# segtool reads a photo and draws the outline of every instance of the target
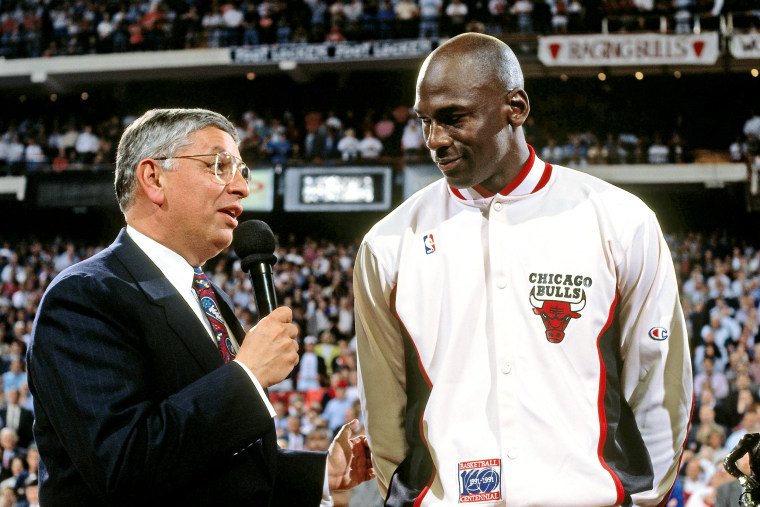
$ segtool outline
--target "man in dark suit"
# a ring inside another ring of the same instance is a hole
[[[20,394],[19,390],[15,388],[6,390],[5,395],[6,402],[0,406],[0,427],[8,427],[16,431],[19,442],[19,446],[26,448],[33,442],[33,436],[32,432],[34,417],[31,411],[19,405]]]
[[[288,452],[277,448],[271,408],[264,389],[285,379],[297,361],[296,329],[289,307],[279,307],[246,333],[234,316],[230,298],[207,281],[199,267],[229,245],[242,208],[240,201],[248,195],[248,169],[239,158],[239,138],[234,126],[222,116],[207,110],[152,110],[126,128],[118,147],[115,183],[116,195],[128,225],[107,250],[67,269],[52,282],[40,304],[28,353],[29,387],[34,397],[35,435],[41,458],[39,479],[41,503],[46,506],[159,505],[226,506],[318,506],[332,503],[328,491],[347,489],[373,476],[365,439],[351,437],[352,427],[344,427],[327,453]]]

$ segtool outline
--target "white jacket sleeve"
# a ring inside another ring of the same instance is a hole
[[[357,342],[359,383],[363,416],[366,426],[368,440],[373,456],[373,463],[382,495],[386,496],[390,480],[397,467],[405,457],[408,447],[404,433],[404,416],[406,408],[406,388],[404,346],[399,323],[392,311],[391,300],[396,281],[389,279],[367,242],[363,243],[357,255],[354,273],[355,315]]]
[[[678,293],[677,281],[670,252],[654,214],[649,216],[635,231],[632,237],[622,240],[628,246],[617,265],[622,328],[621,355],[623,359],[622,386],[623,393],[632,410],[652,462],[654,477],[653,490],[633,495],[633,504],[642,506],[659,505],[663,501],[675,482],[691,414],[693,397],[692,372],[687,332]]]

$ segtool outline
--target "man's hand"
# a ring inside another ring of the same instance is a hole
[[[371,461],[371,453],[365,436],[361,435],[353,438],[350,437],[359,426],[358,420],[354,419],[342,427],[328,449],[328,482],[330,491],[337,491],[350,489],[362,483],[375,477]]]
[[[299,360],[298,351],[298,344],[295,339],[298,331],[297,325],[292,324],[292,312],[290,308],[282,306],[276,309],[258,322],[256,326],[249,331],[235,358],[247,366],[253,373],[261,385],[266,388],[282,381],[289,375]]]

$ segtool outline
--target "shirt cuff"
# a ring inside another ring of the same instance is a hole
[[[271,417],[273,418],[276,416],[276,412],[274,408],[270,402],[263,388],[251,370],[244,364],[236,359],[232,360],[239,365],[247,374],[250,378],[252,382],[255,386],[269,412]]]
[[[323,486],[322,499],[320,503],[320,507],[333,507],[333,499],[331,495],[329,490],[328,475],[328,467],[326,463],[325,469],[324,482]]]

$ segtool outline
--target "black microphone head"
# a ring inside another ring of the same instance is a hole
[[[241,269],[245,272],[249,272],[251,267],[255,263],[263,263],[273,264],[277,261],[274,254],[275,246],[275,240],[274,235],[269,225],[262,221],[258,220],[248,220],[239,224],[234,231],[232,245],[235,252],[241,261]]]

